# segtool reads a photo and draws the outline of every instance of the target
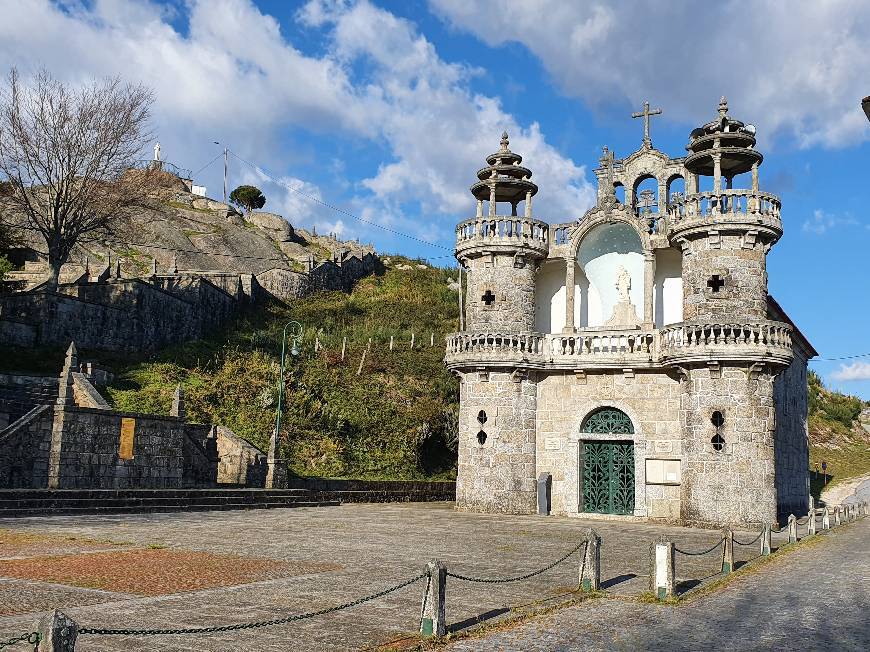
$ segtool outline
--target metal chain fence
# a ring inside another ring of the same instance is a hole
[[[298,621],[339,611],[382,597],[406,587],[428,576],[428,571],[417,576],[379,592],[339,605],[316,611],[293,615],[277,619],[220,626],[170,629],[118,629],[96,628],[80,628],[77,634],[118,635],[141,636],[203,634],[259,628]]]
[[[739,541],[736,537],[732,537],[733,542],[738,545],[745,546],[753,545],[755,543],[760,540],[764,533],[763,529],[756,537],[756,538],[749,542],[745,542]]]
[[[542,568],[523,575],[509,578],[479,578],[453,573],[448,570],[447,576],[463,581],[479,583],[496,584],[515,582],[531,578],[553,568],[568,559],[582,547],[584,547],[584,556],[585,554],[585,546],[589,545],[586,539],[562,557],[554,562]]]
[[[715,544],[710,548],[706,550],[698,552],[692,552],[680,549],[675,546],[674,547],[675,552],[689,556],[700,556],[708,554],[712,552],[726,541],[724,537]]]
[[[35,651],[41,639],[39,632],[28,632],[19,636],[10,638],[4,641],[0,642],[0,649],[14,646],[20,643],[27,643],[34,646]]]

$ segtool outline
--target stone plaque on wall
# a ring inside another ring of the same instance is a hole
[[[133,453],[136,421],[132,418],[121,418],[121,424],[119,450],[119,458],[126,460],[133,459]]]
[[[680,484],[681,480],[681,464],[680,460],[646,459],[646,484],[667,484],[671,485]]]
[[[545,450],[554,451],[561,450],[561,440],[557,437],[549,437],[545,439]]]
[[[669,441],[655,441],[655,453],[668,453],[672,452],[673,448],[673,442]]]

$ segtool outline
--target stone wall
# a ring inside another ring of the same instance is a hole
[[[535,327],[535,281],[537,264],[530,260],[515,263],[514,256],[496,255],[472,259],[468,262],[469,270],[466,297],[466,329],[470,331],[519,333],[533,331]],[[487,302],[483,297],[495,297]]]
[[[181,488],[183,475],[184,422],[176,418],[116,412],[87,408],[63,406],[55,408],[49,464],[48,488]],[[125,417],[135,421],[132,460],[120,459],[119,450],[122,421]]]
[[[307,272],[299,272],[283,268],[270,269],[257,275],[256,279],[260,287],[268,293],[280,299],[287,299],[301,297],[316,291],[349,291],[357,280],[376,271],[379,259],[370,252],[361,257],[351,254],[336,255],[336,261],[323,261]]]
[[[759,241],[744,247],[744,236],[730,233],[689,241],[683,252],[683,269],[684,317],[685,321],[698,320],[717,320],[727,323],[742,319],[763,320],[767,318],[767,287],[766,256],[763,244]],[[715,293],[708,283],[714,274],[724,281],[724,285]]]
[[[182,486],[190,488],[208,488],[216,486],[218,471],[218,451],[216,439],[212,434],[212,427],[198,424],[186,424],[184,428],[183,449],[183,464]]]
[[[52,408],[47,405],[38,405],[10,426],[0,431],[0,488],[25,488],[46,487],[48,478],[48,465],[52,431]]]
[[[499,372],[479,373],[471,372],[462,375],[460,389],[459,446],[456,500],[458,509],[478,511],[523,514],[536,512],[535,440],[535,416],[537,400],[536,379],[532,376]],[[477,419],[481,410],[487,415],[483,424]],[[486,435],[482,442],[477,438],[480,431]]]
[[[777,377],[774,383],[774,396],[776,407],[775,455],[775,467],[778,511],[780,515],[794,514],[799,515],[805,514],[808,508],[809,484],[809,456],[807,414],[808,407],[806,358],[799,347],[795,347],[795,358],[789,367]]]
[[[4,429],[38,405],[53,405],[58,395],[58,377],[34,376],[18,374],[0,374],[0,430]]]
[[[674,521],[680,518],[680,485],[646,485],[645,459],[681,459],[680,388],[675,377],[660,371],[647,372],[640,370],[627,375],[621,371],[598,370],[585,373],[553,373],[542,377],[538,384],[537,437],[537,474],[550,473],[553,479],[551,511],[557,514],[576,514],[582,511],[582,441],[621,440],[634,442],[635,468],[635,515]],[[611,407],[621,410],[632,420],[634,435],[595,435],[581,432],[581,426],[589,414],[601,407]]]
[[[225,426],[216,426],[216,438],[217,452],[220,459],[217,474],[217,483],[224,485],[236,485],[250,487],[264,487],[266,478],[267,466],[266,462],[267,456],[265,452],[257,448]]]
[[[777,515],[774,461],[774,440],[775,418],[773,376],[764,368],[753,370],[745,366],[723,366],[719,371],[714,368],[692,368],[683,386],[681,401],[681,417],[684,429],[685,462],[681,498],[681,515],[687,523],[744,525],[753,527],[775,521]],[[720,412],[724,420],[719,430],[725,444],[718,452],[711,441],[716,434],[713,418],[713,412]]]

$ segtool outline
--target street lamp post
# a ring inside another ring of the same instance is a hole
[[[301,323],[291,320],[284,326],[282,334],[282,343],[278,389],[278,397],[274,431],[271,436],[268,457],[268,469],[266,481],[266,488],[277,488],[284,484],[286,479],[283,468],[279,468],[277,460],[281,422],[285,381],[284,376],[285,368],[286,346],[288,330],[292,341],[291,355],[296,357],[299,353],[299,345],[303,331]]]
[[[224,146],[224,164],[223,187],[223,200],[226,205],[228,201],[227,193],[228,191],[227,185],[228,179],[228,147]],[[221,145],[220,141],[212,141],[217,145]]]

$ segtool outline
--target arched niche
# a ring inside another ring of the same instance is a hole
[[[536,284],[535,299],[536,303],[535,326],[536,332],[553,334],[563,332],[566,322],[567,313],[566,272],[567,261],[563,259],[553,259],[543,263],[536,276]],[[582,317],[582,298],[588,290],[588,285],[581,269],[572,261],[575,267],[574,273],[575,281],[574,323],[578,324]]]
[[[686,192],[686,184],[684,176],[680,174],[672,174],[666,181],[667,203],[669,207],[673,202],[675,193],[679,193],[684,196]]]
[[[627,222],[620,221],[608,222],[604,221],[594,226],[584,234],[578,244],[576,256],[577,264],[582,274],[575,275],[581,284],[587,284],[586,290],[575,297],[575,309],[580,302],[579,317],[575,322],[578,327],[601,328],[611,318],[618,300],[617,280],[620,266],[625,269],[631,280],[629,292],[630,302],[634,304],[639,322],[643,320],[645,300],[644,295],[644,245],[636,228]]]
[[[655,249],[655,258],[656,262],[653,289],[654,313],[654,324],[656,328],[661,328],[670,324],[682,322],[683,318],[682,252],[676,248]]]
[[[635,215],[640,215],[645,211],[654,215],[658,215],[659,192],[659,186],[658,181],[654,175],[650,173],[643,173],[637,177],[634,181],[632,189],[632,200],[631,205],[634,211]],[[651,199],[648,202],[644,202],[646,192]]]

